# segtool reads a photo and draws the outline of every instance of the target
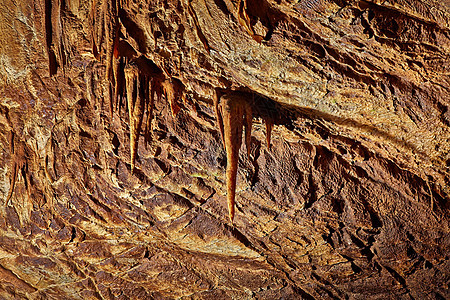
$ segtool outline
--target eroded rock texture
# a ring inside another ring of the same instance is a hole
[[[158,299],[169,298],[198,299],[449,299],[449,255],[450,79],[450,9],[448,1],[363,0],[169,0],[3,0],[0,5],[0,299]],[[229,222],[227,200],[233,176],[226,176],[227,164],[236,176],[234,223]],[[242,125],[253,131],[241,144]],[[230,95],[245,95],[236,106]]]

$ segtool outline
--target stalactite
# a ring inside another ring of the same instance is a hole
[[[67,61],[66,52],[63,34],[63,18],[62,18],[65,8],[65,3],[63,0],[59,0],[55,2],[58,4],[55,8],[54,17],[52,17],[53,21],[54,21],[56,30],[55,31],[55,46],[57,50],[58,56],[59,64],[65,74],[65,68]]]
[[[125,75],[127,94],[127,99],[129,116],[130,136],[130,157],[131,171],[133,171],[135,166],[135,160],[137,155],[138,141],[141,129],[145,107],[148,102],[148,79],[146,75],[141,73],[136,64],[130,62],[125,69]]]
[[[115,64],[114,59],[118,59],[119,55],[119,48],[118,50],[120,28],[119,15],[118,13],[121,6],[121,0],[103,0],[99,5],[97,0],[91,1],[90,22],[92,28],[92,33],[91,40],[92,52],[96,59],[100,59],[102,51],[102,43],[105,42],[105,51],[106,67],[105,78],[110,84],[110,91],[109,95],[111,106],[111,111],[113,111],[113,105],[115,101],[115,90],[117,78],[115,76],[115,71],[117,71],[117,67]]]
[[[228,205],[230,222],[232,223],[235,215],[235,203],[236,187],[237,171],[239,155],[239,151],[242,141],[242,131],[245,126],[246,133],[245,137],[247,150],[247,154],[250,155],[250,151],[252,115],[252,110],[249,101],[250,94],[236,92],[223,95],[220,99],[220,102],[215,100],[217,120],[219,128],[223,128],[221,131],[222,138],[227,155],[227,167],[226,171],[227,183],[227,201]]]
[[[175,116],[180,109],[177,99],[179,97],[183,98],[183,85],[175,80],[167,80],[161,69],[145,57],[141,56],[129,62],[125,68],[125,74],[126,90],[130,124],[130,139],[131,167],[133,171],[137,152],[137,145],[139,136],[145,113],[147,117],[144,130],[144,140],[147,145],[151,140],[151,125],[153,113],[155,97],[159,102],[164,94],[171,107],[172,114]],[[117,72],[120,74],[120,67]],[[118,92],[119,85],[116,92]]]
[[[119,58],[114,57],[112,62],[112,66],[114,81],[114,87],[112,93],[113,93],[111,105],[111,117],[113,114],[114,110],[118,108],[119,106],[119,96],[121,93],[121,88],[123,85],[122,76],[121,76],[123,72],[121,69],[121,59]]]
[[[155,96],[158,101],[161,101],[162,95],[163,93],[161,85],[161,79],[157,77],[153,77],[151,82],[150,95],[150,102],[148,103],[147,110],[147,118],[145,126],[144,135],[144,139],[147,145],[151,140],[152,130],[152,128],[151,124],[153,116],[153,111],[155,99]]]
[[[175,116],[179,112],[180,108],[180,107],[177,102],[176,99],[178,92],[175,88],[171,80],[166,80],[162,82],[162,87],[167,100],[169,102],[171,109],[172,115]]]
[[[97,0],[92,0],[91,4],[89,20],[91,31],[91,41],[92,53],[96,59],[99,59],[100,48],[99,39],[99,30],[101,31],[101,21],[102,17],[100,13],[100,17],[97,8]]]
[[[96,25],[94,28],[94,33],[93,31],[95,42],[95,44],[98,52],[97,55],[97,59],[101,59],[102,48],[105,26],[105,19],[104,21],[105,14],[104,14],[102,1],[108,1],[106,0],[94,0],[94,16]],[[97,4],[97,1],[100,1],[100,4]]]
[[[177,100],[184,97],[184,86],[178,79],[172,78],[152,61],[119,37],[120,29],[119,11],[125,2],[121,0],[103,0],[100,5],[97,0],[93,0],[91,4],[91,23],[93,27],[92,40],[92,50],[95,56],[99,59],[103,42],[105,42],[106,64],[105,78],[109,85],[108,88],[110,104],[111,116],[122,106],[121,102],[122,96],[126,90],[127,103],[130,126],[130,160],[131,170],[134,170],[137,153],[139,137],[145,113],[146,117],[144,132],[144,139],[147,144],[151,141],[151,126],[155,96],[159,101],[164,93],[169,105],[174,116],[181,110]]]
[[[47,52],[49,60],[49,72],[50,76],[55,75],[57,72],[58,68],[63,68],[64,72],[64,67],[66,63],[66,55],[63,38],[62,17],[64,10],[64,6],[61,2],[61,0],[54,1],[50,0],[45,0],[45,9],[44,16],[46,40],[46,44]]]
[[[271,147],[271,135],[274,124],[274,120],[270,117],[268,117],[264,119],[266,128],[266,140],[268,149],[272,148]]]
[[[120,81],[118,72],[118,58],[119,54],[118,51],[119,35],[120,25],[118,17],[118,11],[119,9],[117,0],[105,0],[101,7],[101,12],[103,19],[106,44],[106,65],[105,78],[109,84],[108,95],[110,102],[111,117],[113,115],[114,109],[114,105],[117,99],[117,95],[118,89],[117,82]]]
[[[111,116],[116,109],[120,112],[122,98],[125,91],[125,81],[124,68],[126,64],[130,61],[134,60],[137,56],[137,52],[130,44],[123,40],[117,38],[117,42],[114,45],[112,61],[112,73],[113,87],[111,103]]]
[[[110,0],[104,2],[103,8],[104,12],[105,31],[106,39],[106,73],[105,75],[107,80],[111,80],[111,75],[113,66],[114,50],[117,49],[118,41],[119,26],[118,13],[118,5],[117,0]]]
[[[143,136],[144,134],[144,140],[146,145],[147,145],[151,142],[152,136],[152,128],[151,124],[153,116],[153,110],[155,99],[154,83],[153,80],[150,83],[149,102],[147,105],[147,117],[145,122],[144,131]]]

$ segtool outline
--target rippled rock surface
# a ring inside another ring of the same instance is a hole
[[[0,8],[0,299],[320,299],[449,299],[450,108],[450,5],[448,1],[390,0],[215,0],[145,1],[127,0],[3,0]],[[227,199],[235,191],[234,220],[230,223]],[[229,95],[239,95],[239,106],[228,106]],[[226,174],[230,158],[232,166],[234,176]]]

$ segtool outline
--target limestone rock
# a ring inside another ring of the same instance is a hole
[[[450,171],[450,6],[448,1],[360,0],[167,0],[4,0],[0,5],[0,255],[0,298],[5,299],[406,299],[448,299],[450,233],[449,229]],[[238,152],[234,222],[228,220],[226,158],[215,110],[217,96],[231,93],[247,94],[245,122],[252,118],[252,134],[246,137],[247,150]]]

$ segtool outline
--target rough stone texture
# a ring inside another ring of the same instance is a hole
[[[0,299],[155,299],[172,298],[195,299],[449,299],[450,264],[449,260],[450,74],[450,5],[448,0],[347,0],[213,0],[147,1],[123,0],[3,0],[0,5]],[[239,153],[234,224],[228,221],[226,170],[227,161],[214,111],[214,96],[232,90],[248,94],[254,117],[249,159],[242,149]],[[265,123],[274,124],[270,150],[267,144]],[[124,69],[137,68],[136,75],[125,84]],[[127,102],[125,89],[133,87]]]

